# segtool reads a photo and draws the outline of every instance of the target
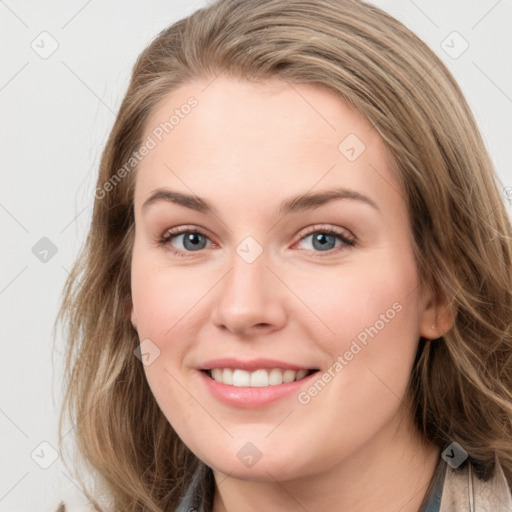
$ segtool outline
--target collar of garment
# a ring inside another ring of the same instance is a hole
[[[505,477],[501,466],[496,457],[494,475],[487,481],[482,480],[476,476],[472,465],[469,461],[465,464],[455,469],[446,464],[440,473],[433,490],[426,504],[419,512],[479,512],[483,511],[496,512],[512,512],[512,492]],[[185,494],[175,512],[211,512],[215,487],[215,483],[212,469],[201,462],[195,472]]]

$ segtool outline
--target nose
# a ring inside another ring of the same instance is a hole
[[[281,329],[285,324],[287,315],[286,304],[286,287],[276,274],[275,270],[271,270],[268,265],[268,261],[264,253],[250,264],[234,253],[232,268],[217,287],[218,299],[213,311],[213,323],[221,329],[226,330],[241,338],[248,339]]]

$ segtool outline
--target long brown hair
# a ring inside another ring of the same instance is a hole
[[[325,87],[356,108],[377,130],[389,150],[396,174],[403,185],[413,233],[413,246],[421,282],[438,296],[448,298],[456,323],[441,339],[421,344],[410,382],[416,424],[423,436],[441,447],[456,440],[467,452],[484,480],[493,474],[495,454],[510,484],[512,480],[512,263],[511,226],[493,167],[471,111],[454,79],[440,59],[404,25],[376,7],[356,0],[220,0],[163,30],[140,55],[133,69],[130,83],[101,158],[92,221],[88,237],[67,281],[59,318],[66,327],[66,393],[59,431],[64,438],[64,418],[69,419],[82,460],[111,498],[112,511],[158,511],[174,507],[200,461],[185,446],[161,412],[147,384],[142,365],[133,352],[140,342],[130,322],[130,264],[134,230],[133,197],[136,166],[120,171],[144,142],[142,138],[148,117],[164,97],[193,78],[212,80],[220,73],[242,80],[262,81],[273,78]],[[102,510],[90,492],[89,497]]]

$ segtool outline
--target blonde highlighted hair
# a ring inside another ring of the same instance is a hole
[[[388,147],[394,171],[404,188],[412,229],[414,251],[422,284],[449,302],[456,320],[451,330],[436,341],[421,342],[410,382],[416,426],[425,437],[441,447],[456,440],[468,453],[478,475],[485,480],[494,473],[495,455],[512,485],[512,254],[511,227],[497,177],[473,116],[455,80],[440,59],[404,25],[376,7],[357,0],[220,0],[163,30],[140,55],[133,69],[130,83],[100,161],[98,188],[110,180],[140,146],[148,117],[167,94],[193,79],[214,79],[219,73],[242,80],[263,81],[272,78],[327,88],[354,107],[371,123]],[[66,284],[59,320],[66,326],[66,392],[60,427],[61,436],[69,419],[83,461],[112,499],[112,511],[167,511],[175,507],[200,462],[184,445],[160,410],[148,386],[141,363],[133,354],[140,341],[130,322],[130,266],[134,227],[133,202],[135,170],[95,202],[90,232]],[[105,510],[85,487],[97,509]]]

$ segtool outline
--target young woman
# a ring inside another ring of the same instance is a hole
[[[88,495],[99,510],[132,511],[190,510],[213,511],[429,511],[512,510],[512,259],[511,228],[493,167],[469,108],[451,74],[429,48],[400,23],[377,8],[357,0],[221,0],[164,30],[141,54],[102,157],[89,236],[67,284],[60,318],[69,324],[67,410],[83,457],[104,491]]]

